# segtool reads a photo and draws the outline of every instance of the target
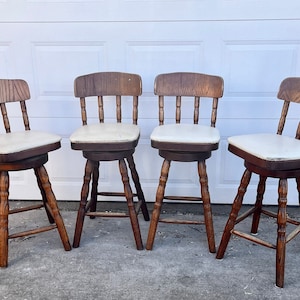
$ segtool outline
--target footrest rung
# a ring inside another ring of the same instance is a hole
[[[250,215],[253,214],[254,211],[256,210],[254,206],[253,208],[251,208],[246,211],[242,214],[236,219],[235,224],[237,224],[244,220],[245,219]]]
[[[168,200],[181,201],[202,201],[202,198],[198,197],[186,196],[164,196],[164,199]]]
[[[35,234],[52,230],[58,227],[54,224],[52,225],[46,226],[31,230],[21,232],[9,235],[8,238],[10,239],[22,237],[31,235]]]
[[[17,208],[9,210],[9,214],[19,213],[22,212],[38,209],[42,208],[45,206],[42,204],[36,204],[38,205],[33,205],[25,207],[19,208]]]
[[[205,222],[203,221],[184,220],[173,219],[169,218],[163,218],[158,220],[160,221],[158,222],[165,223],[182,224],[187,224],[194,225],[205,224]]]
[[[244,238],[248,240],[256,243],[269,248],[276,249],[276,245],[273,244],[258,238],[246,233],[238,231],[239,230],[232,230],[231,233],[242,238]]]
[[[300,230],[300,226],[298,226],[287,236],[286,240],[286,244],[287,243],[297,236],[299,234]]]
[[[87,211],[86,216],[103,217],[113,217],[111,218],[118,217],[128,217],[130,216],[126,213],[121,213],[105,212],[88,212]]]
[[[123,192],[98,192],[97,195],[102,196],[110,196],[121,197],[125,197],[125,193]],[[135,193],[133,193],[133,197],[135,197],[138,195]]]
[[[138,214],[140,210],[143,203],[141,200],[137,202],[135,209]]]
[[[266,215],[273,218],[277,219],[277,214],[273,212],[266,210],[262,209],[262,211],[261,212]],[[287,216],[287,223],[289,223],[297,226],[300,225],[300,222],[296,220],[292,219]]]

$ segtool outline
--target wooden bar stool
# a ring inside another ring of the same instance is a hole
[[[227,221],[216,257],[219,259],[223,258],[232,233],[233,234],[259,244],[276,250],[276,284],[279,288],[284,286],[284,270],[285,262],[286,244],[294,238],[300,231],[300,222],[289,218],[286,211],[288,186],[288,178],[296,178],[298,192],[300,192],[300,124],[298,126],[295,138],[282,135],[289,107],[291,102],[300,103],[300,78],[288,78],[282,81],[278,94],[278,98],[284,101],[281,115],[277,131],[277,134],[254,134],[230,137],[228,140],[229,145],[228,147],[229,151],[243,159],[246,169],[242,177],[238,191],[233,203],[231,212]],[[246,219],[246,218],[253,215],[251,233],[257,234],[261,213],[277,219],[277,241],[274,243],[235,229],[235,225]],[[266,186],[267,177],[278,178],[279,182],[278,189],[278,210],[277,214],[269,211],[263,208],[263,198]],[[252,173],[259,174],[259,179],[255,206],[244,213],[239,215],[243,200],[245,194],[251,178]],[[287,223],[295,225],[295,229],[287,236],[286,231]]]
[[[154,93],[158,95],[159,103],[159,126],[154,129],[151,135],[151,145],[159,150],[159,154],[164,160],[162,165],[160,178],[158,187],[147,240],[146,249],[152,250],[157,228],[159,222],[185,224],[204,224],[200,221],[192,221],[172,220],[160,218],[161,207],[164,199],[172,200],[199,201],[203,202],[205,224],[209,248],[209,252],[215,252],[215,242],[209,190],[208,192],[208,181],[206,169],[206,160],[211,156],[211,152],[218,148],[220,138],[219,131],[215,127],[217,112],[218,100],[223,94],[223,78],[216,76],[206,75],[206,74],[178,72],[178,73],[161,74],[156,77],[154,85]],[[173,196],[169,196],[165,195],[165,189],[168,177],[170,166],[172,161],[183,162],[197,162],[199,177],[201,188],[201,197]],[[181,123],[181,109],[183,97],[188,97],[194,99],[192,124],[187,124]],[[198,124],[199,120],[199,113],[200,99],[204,101],[212,100],[212,106],[210,126],[202,125]],[[175,120],[176,124],[164,124],[164,98],[170,96],[175,100]]]
[[[48,152],[55,150],[60,148],[60,137],[56,135],[44,132],[30,130],[29,121],[27,113],[25,101],[30,99],[30,92],[27,83],[23,80],[16,80],[0,79],[0,105],[6,134],[0,134],[0,267],[7,267],[8,263],[8,239],[26,236],[54,229],[58,230],[61,240],[66,251],[71,250],[71,246],[68,237],[63,221],[58,208],[55,196],[52,190],[48,175],[44,165],[48,160]],[[43,201],[41,204],[33,205],[18,209],[9,209],[9,172],[14,171],[26,170],[33,169],[36,176],[38,185],[40,189]],[[39,228],[35,228],[31,230],[9,234],[8,224],[9,214],[24,212],[30,210],[43,208],[45,208],[50,224]],[[12,102],[20,102],[25,131],[11,132],[10,124],[6,108],[6,104]]]
[[[137,214],[141,210],[145,220],[149,220],[149,215],[139,178],[133,158],[133,154],[138,143],[140,132],[137,122],[138,116],[138,98],[142,92],[142,83],[140,75],[117,72],[101,72],[81,76],[75,79],[75,97],[80,98],[81,111],[82,115],[82,127],[78,128],[70,137],[71,145],[72,149],[82,151],[83,155],[87,160],[85,169],[84,180],[82,188],[80,205],[78,211],[76,226],[74,236],[73,247],[79,247],[83,226],[84,219],[87,214],[90,218],[99,217],[130,217],[133,232],[137,249],[142,250],[143,246]],[[118,161],[119,165],[119,169],[124,187],[124,192],[112,192],[98,191],[98,185],[100,161]],[[126,198],[128,207],[128,213],[109,213],[96,210],[97,200],[98,195],[118,197],[121,196]],[[96,97],[98,105],[98,111],[99,121],[95,124],[87,124],[86,97]],[[104,122],[104,96],[109,101],[114,98],[116,110],[116,122]],[[131,123],[122,122],[122,104],[128,106],[129,97],[131,98],[132,108],[132,118]],[[128,174],[127,163],[131,172],[131,176],[135,186],[136,193],[132,192]],[[91,180],[91,200],[87,201]],[[133,199],[135,196],[139,199],[137,205],[134,204]]]

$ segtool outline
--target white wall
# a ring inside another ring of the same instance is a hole
[[[275,132],[280,111],[280,101],[276,100],[278,86],[284,77],[300,75],[300,2],[296,0],[277,1],[245,0],[101,0],[60,0],[0,0],[0,78],[22,78],[28,81],[31,89],[32,99],[28,104],[32,128],[48,130],[63,136],[62,149],[51,153],[47,168],[58,200],[79,200],[85,161],[80,152],[70,150],[69,136],[74,129],[81,124],[78,100],[73,97],[73,81],[76,76],[92,72],[109,70],[139,73],[143,79],[143,95],[140,100],[139,119],[142,134],[135,156],[137,166],[147,201],[154,201],[162,161],[156,150],[151,148],[149,141],[150,132],[157,123],[157,100],[153,94],[153,79],[159,73],[177,71],[190,71],[221,75],[225,82],[225,93],[219,107],[217,126],[221,133],[220,147],[208,162],[209,185],[213,203],[232,203],[243,169],[243,162],[228,152],[226,138],[231,135],[262,131]],[[199,193],[199,187],[195,164],[178,164],[174,163],[169,178],[168,189],[188,194]],[[38,199],[39,195],[31,172],[12,173],[10,196],[15,199]],[[121,186],[117,167],[107,163],[100,173],[106,187]],[[277,182],[270,179],[271,187],[269,203],[277,203]],[[298,200],[293,181],[290,183],[289,204],[296,204]],[[255,196],[255,185],[251,184],[246,202]],[[296,111],[292,116],[292,126],[298,123]],[[253,175],[253,184],[258,179]],[[295,134],[288,127],[290,135]]]

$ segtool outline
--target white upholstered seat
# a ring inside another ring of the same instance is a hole
[[[152,141],[153,140],[161,142],[183,143],[200,144],[206,144],[210,143],[213,144],[218,143],[220,139],[220,135],[218,129],[213,127],[206,126],[195,124],[167,124],[165,125],[157,126],[153,131],[150,137]]]
[[[135,124],[117,123],[100,123],[96,124],[85,125],[77,129],[70,137],[70,141],[73,143],[118,143],[126,142],[135,141],[139,139],[140,131],[139,127]]]
[[[272,161],[278,161],[300,159],[300,140],[296,139],[292,137],[274,134],[265,134],[251,134],[247,135],[233,136],[228,138],[228,143],[244,151],[247,151],[247,153],[262,159]]]
[[[61,141],[61,137],[55,134],[50,133],[31,130],[29,131],[13,132],[5,134],[0,134],[0,155],[15,153],[27,150],[31,150],[35,148],[47,145],[51,143],[56,143]]]

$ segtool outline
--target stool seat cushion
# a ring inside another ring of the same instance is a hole
[[[194,124],[168,124],[162,125],[156,127],[153,131],[150,137],[152,141],[163,142],[175,143],[190,144],[214,144],[218,143],[220,139],[220,135],[218,129],[213,127]]]
[[[138,125],[123,123],[99,123],[95,124],[85,125],[76,130],[70,137],[70,141],[75,144],[78,143],[85,143],[83,144],[90,143],[118,143],[135,141],[139,139],[140,131]]]
[[[275,134],[251,134],[247,135],[233,136],[228,138],[228,144],[240,149],[244,152],[251,155],[266,161],[279,161],[300,160],[300,140],[296,139],[292,137]]]
[[[29,130],[27,131],[7,133],[5,134],[0,134],[0,155],[6,155],[20,152],[37,148],[60,142],[61,141],[61,137],[57,135],[45,132]]]

